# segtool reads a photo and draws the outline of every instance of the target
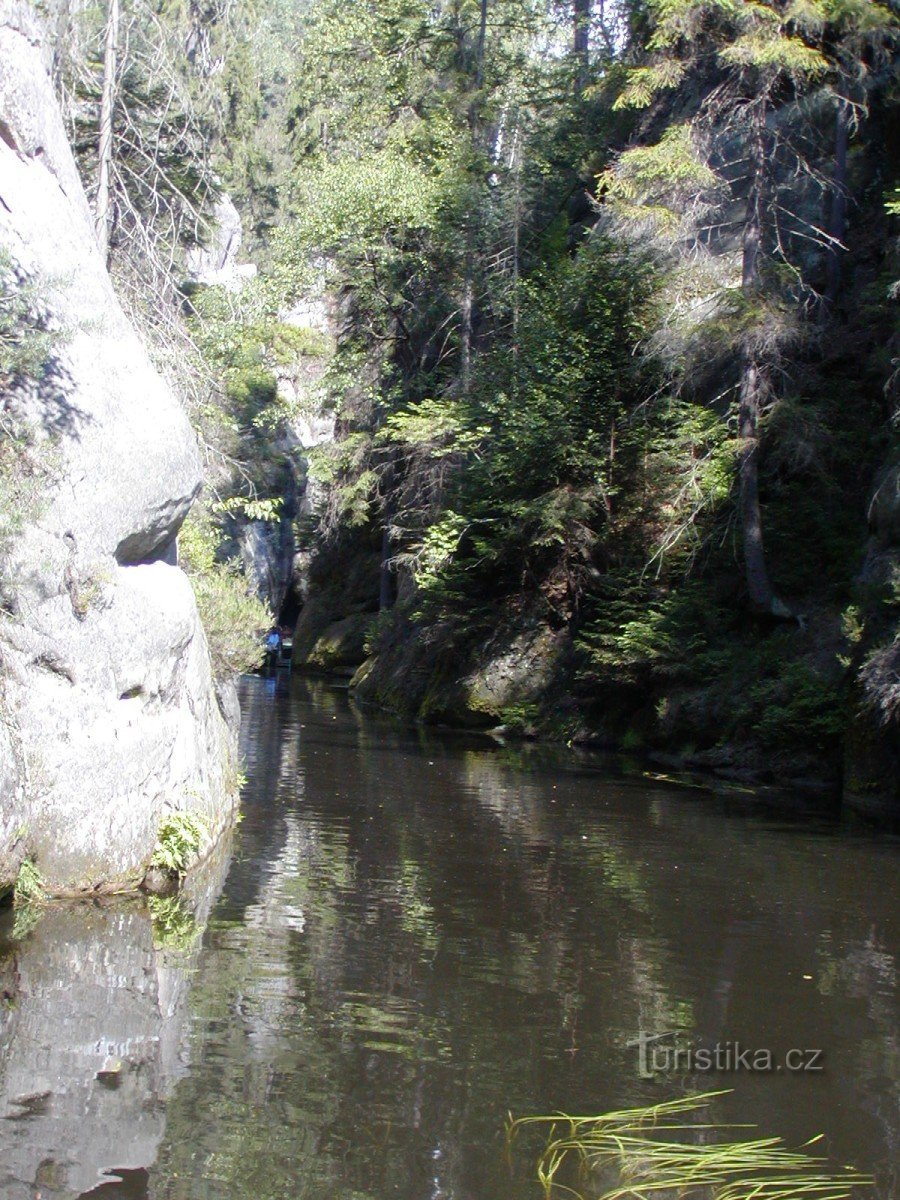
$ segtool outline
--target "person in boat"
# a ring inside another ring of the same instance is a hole
[[[282,641],[281,633],[278,628],[273,628],[268,634],[265,642],[267,657],[267,666],[272,667],[277,666],[277,661]]]

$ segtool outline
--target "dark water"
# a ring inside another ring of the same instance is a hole
[[[295,682],[290,697],[262,680],[245,680],[246,812],[229,862],[214,864],[195,913],[159,911],[154,927],[138,904],[55,909],[9,947],[1,963],[0,1194],[3,1200],[67,1200],[79,1196],[139,1200],[517,1200],[536,1195],[530,1151],[505,1162],[505,1113],[605,1110],[682,1095],[685,1090],[735,1089],[713,1105],[716,1118],[751,1122],[796,1144],[821,1131],[828,1154],[878,1174],[878,1197],[898,1194],[900,1063],[897,1015],[898,843],[753,802],[626,777],[566,753],[498,747],[465,737],[426,737],[354,713],[337,690]],[[640,1076],[632,1038],[678,1028],[694,1039],[770,1050],[779,1062],[790,1049],[820,1050],[822,1071]]]

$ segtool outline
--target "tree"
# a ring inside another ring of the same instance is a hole
[[[590,56],[590,38],[592,11],[592,0],[573,0],[573,50],[576,62],[575,87],[577,96],[582,94],[589,78]]]
[[[719,182],[730,200],[743,197],[739,310],[735,346],[740,361],[737,403],[739,498],[747,588],[753,609],[781,618],[792,614],[772,588],[765,553],[759,487],[760,423],[775,393],[784,353],[797,339],[797,306],[813,297],[814,289],[797,248],[800,243],[816,245],[829,261],[828,296],[836,294],[836,257],[843,228],[846,175],[847,99],[838,93],[837,167],[829,180],[809,142],[809,122],[803,119],[802,100],[812,89],[823,89],[846,74],[846,49],[852,39],[884,40],[895,28],[891,12],[872,0],[799,0],[786,6],[776,0],[649,0],[654,26],[649,42],[649,61],[631,69],[618,107],[646,108],[662,92],[685,84],[704,95],[680,147],[681,160],[668,159],[668,177],[645,175],[635,187],[634,164],[642,150],[625,152],[606,180],[612,194],[644,201],[671,187],[673,165],[684,179],[697,179],[708,189]],[[834,197],[829,230],[808,214],[805,178]],[[790,273],[787,285],[778,270],[780,264]]]
[[[98,245],[104,261],[108,258],[111,211],[111,174],[113,150],[113,126],[117,87],[118,53],[120,13],[119,0],[109,0],[106,28],[101,98],[99,120],[98,159],[99,163],[95,211],[95,222]]]

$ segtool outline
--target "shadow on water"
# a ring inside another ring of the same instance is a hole
[[[716,1105],[715,1119],[754,1122],[796,1144],[821,1131],[828,1154],[879,1174],[878,1196],[890,1196],[898,1153],[896,842],[848,832],[828,819],[803,823],[775,806],[619,775],[598,760],[404,728],[354,710],[344,693],[323,683],[253,678],[242,683],[247,787],[229,875],[198,947],[183,951],[177,979],[166,984],[145,916],[126,908],[47,916],[15,953],[2,1074],[0,1149],[10,1200],[67,1200],[78,1195],[125,1200],[289,1200],[326,1196],[347,1200],[494,1200],[533,1197],[533,1153],[522,1152],[512,1173],[503,1159],[505,1113],[606,1110],[719,1087],[735,1088]],[[640,1032],[682,1031],[694,1044],[724,1041],[770,1050],[776,1063],[792,1048],[820,1049],[823,1071],[641,1076],[633,1039]]]

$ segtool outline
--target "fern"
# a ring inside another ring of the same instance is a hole
[[[198,855],[209,834],[208,824],[205,819],[195,814],[184,812],[175,812],[165,818],[159,828],[156,845],[151,860],[151,865],[174,875],[183,875],[191,863]]]

